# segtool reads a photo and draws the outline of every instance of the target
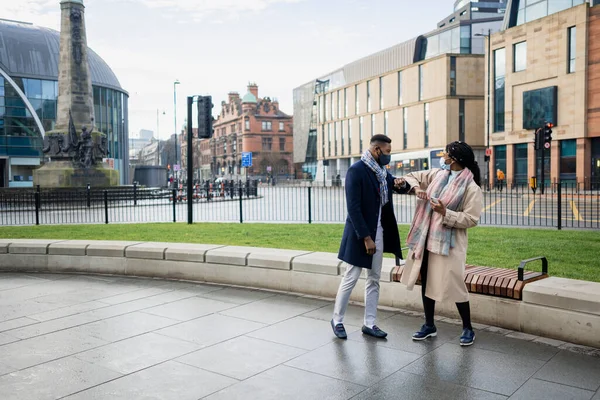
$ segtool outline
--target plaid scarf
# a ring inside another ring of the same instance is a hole
[[[418,200],[414,217],[409,234],[407,238],[407,243],[413,252],[413,259],[421,259],[426,242],[427,244],[427,250],[433,253],[448,256],[450,248],[454,247],[455,234],[453,228],[446,228],[443,224],[443,216],[439,213],[433,212],[429,201],[422,200]],[[473,180],[473,175],[471,171],[465,168],[455,178],[449,185],[448,182],[451,172],[442,170],[437,173],[433,181],[429,186],[427,190],[427,194],[429,198],[437,198],[445,205],[448,210],[456,210],[462,202],[465,191],[467,187]]]
[[[386,177],[387,177],[387,170],[379,165],[377,161],[373,157],[369,149],[367,149],[360,158],[365,164],[368,167],[375,173],[379,182],[380,186],[380,190],[381,206],[384,206],[388,201],[388,189]]]

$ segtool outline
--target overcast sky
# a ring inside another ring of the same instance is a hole
[[[174,132],[173,103],[173,81],[178,78],[182,83],[177,87],[177,121],[180,128],[186,116],[185,97],[189,95],[212,94],[216,112],[229,91],[238,91],[243,97],[248,81],[255,81],[259,86],[259,97],[279,98],[281,110],[293,114],[292,95],[294,88],[357,59],[434,29],[437,23],[453,11],[453,0],[414,1],[410,0],[85,0],[88,45],[110,65],[125,90],[129,92],[129,109],[130,133],[136,136],[141,128],[157,131],[157,109],[160,113],[159,134],[164,139]],[[60,30],[60,0],[0,0],[0,18],[24,21]]]

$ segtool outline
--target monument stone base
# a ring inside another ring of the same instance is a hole
[[[71,161],[51,161],[33,172],[34,185],[38,185],[43,188],[58,188],[81,187],[86,187],[88,183],[93,187],[106,187],[119,185],[119,175],[118,171],[108,168],[108,164],[100,164],[87,169],[79,168],[74,168]]]

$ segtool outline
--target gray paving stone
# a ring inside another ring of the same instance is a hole
[[[30,315],[29,318],[42,322],[61,318],[82,313],[88,311],[97,309],[107,307],[107,304],[97,301],[89,301],[70,306],[57,309],[36,314]]]
[[[505,400],[507,397],[497,394],[441,381],[435,381],[420,375],[416,375],[398,371],[356,396],[351,400],[394,400],[398,399],[407,400],[430,400],[434,399],[453,400]]]
[[[516,393],[510,397],[510,400],[589,400],[594,394],[594,392],[569,386],[559,384],[535,379],[529,379]]]
[[[600,400],[600,389],[599,389],[595,396],[591,399],[594,400]]]
[[[96,321],[100,318],[89,315],[88,312],[74,315],[29,325],[9,331],[11,335],[23,339],[27,339],[60,331],[77,326]]]
[[[527,357],[533,358],[544,361],[548,361],[560,351],[558,348],[543,344],[510,337],[487,332],[477,332],[475,342],[472,347],[501,352],[507,354],[516,354]]]
[[[127,314],[79,326],[70,330],[109,342],[114,342],[163,328],[178,323],[178,321],[168,318],[153,315],[149,315],[141,312],[133,312]]]
[[[258,339],[241,336],[178,358],[177,361],[236,379],[243,380],[266,370],[272,368],[304,353],[304,350]]]
[[[10,335],[6,333],[0,333],[0,346],[3,345],[15,342],[20,340],[20,339]]]
[[[0,376],[3,375],[16,371],[16,368],[11,367],[1,362],[0,363]]]
[[[369,343],[373,343],[379,346],[405,351],[418,354],[425,354],[431,351],[447,342],[452,341],[458,342],[458,338],[462,329],[458,326],[441,321],[435,322],[438,329],[438,336],[422,341],[413,341],[412,336],[423,324],[423,319],[400,314],[397,314],[383,321],[379,326],[389,334],[386,340],[378,340],[367,335],[363,335],[361,330],[348,335],[350,340]]]
[[[238,382],[239,381],[173,361],[166,362],[109,382],[65,398],[65,400],[118,400],[149,399],[172,400],[194,400],[199,399]]]
[[[404,367],[419,358],[417,354],[386,348],[370,343],[362,343],[350,341],[336,341],[330,344],[310,352],[285,364],[293,367],[366,386],[372,385]]]
[[[276,323],[308,312],[328,304],[323,301],[306,298],[283,295],[278,295],[269,298],[254,302],[221,312],[221,314],[269,324]]]
[[[226,316],[218,314],[212,314],[207,316],[199,318],[155,331],[156,333],[174,338],[192,342],[200,346],[205,347],[231,339],[256,330],[265,327],[265,324],[245,320]]]
[[[145,313],[166,317],[180,321],[186,321],[231,308],[236,306],[235,304],[197,297],[193,297],[181,300],[165,304],[144,310]]]
[[[36,366],[0,377],[0,392],[2,400],[37,400],[56,399],[91,387],[116,378],[122,375],[112,371],[89,364],[73,357],[68,357],[62,359]]]
[[[316,319],[299,316],[261,329],[251,333],[247,334],[247,336],[296,347],[308,350],[313,350],[337,339],[333,333],[330,322]],[[346,332],[350,334],[360,329],[359,327],[350,325],[345,325]]]
[[[112,370],[124,374],[129,374],[148,367],[152,366],[197,350],[199,346],[192,343],[183,341],[152,333],[146,334],[114,343],[92,350],[78,354],[77,358]]]
[[[252,290],[236,288],[224,288],[219,290],[208,292],[210,293],[202,294],[199,296],[217,300],[237,304],[245,304],[275,296],[275,294],[263,291]]]
[[[462,348],[457,345],[447,343],[402,370],[411,373],[423,375],[433,380],[442,380],[465,386],[509,396],[513,393],[537,371],[544,365],[543,361],[531,359],[517,355],[511,355],[475,348]]]
[[[0,272],[0,291],[12,289],[43,283],[43,280],[30,276],[15,274],[4,273]]]
[[[364,322],[364,307],[352,304],[348,306],[344,320],[344,324],[346,324],[363,327]],[[329,321],[332,319],[334,305],[330,301],[326,306],[309,312],[303,315],[306,317],[314,318]],[[393,312],[381,310],[378,310],[376,323],[384,329],[385,324],[383,321],[391,317],[397,313]]]
[[[16,369],[22,369],[71,355],[106,344],[107,342],[99,339],[67,330],[53,333],[5,345],[0,347],[0,359],[4,363]]]
[[[535,378],[576,387],[588,390],[595,391],[600,388],[600,358],[596,357],[591,357],[563,350],[559,353],[551,360],[539,371],[535,374]]]
[[[14,329],[37,323],[38,321],[35,320],[27,317],[21,317],[23,318],[18,318],[10,320],[0,322],[0,332],[2,332]]]
[[[296,400],[317,399],[340,400],[349,399],[366,388],[355,384],[284,366],[279,366],[222,390],[206,398],[208,400]]]

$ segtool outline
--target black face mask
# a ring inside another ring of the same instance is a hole
[[[387,154],[384,154],[382,150],[379,148],[380,153],[379,155],[378,164],[383,167],[384,166],[388,165],[391,161],[391,155]]]

